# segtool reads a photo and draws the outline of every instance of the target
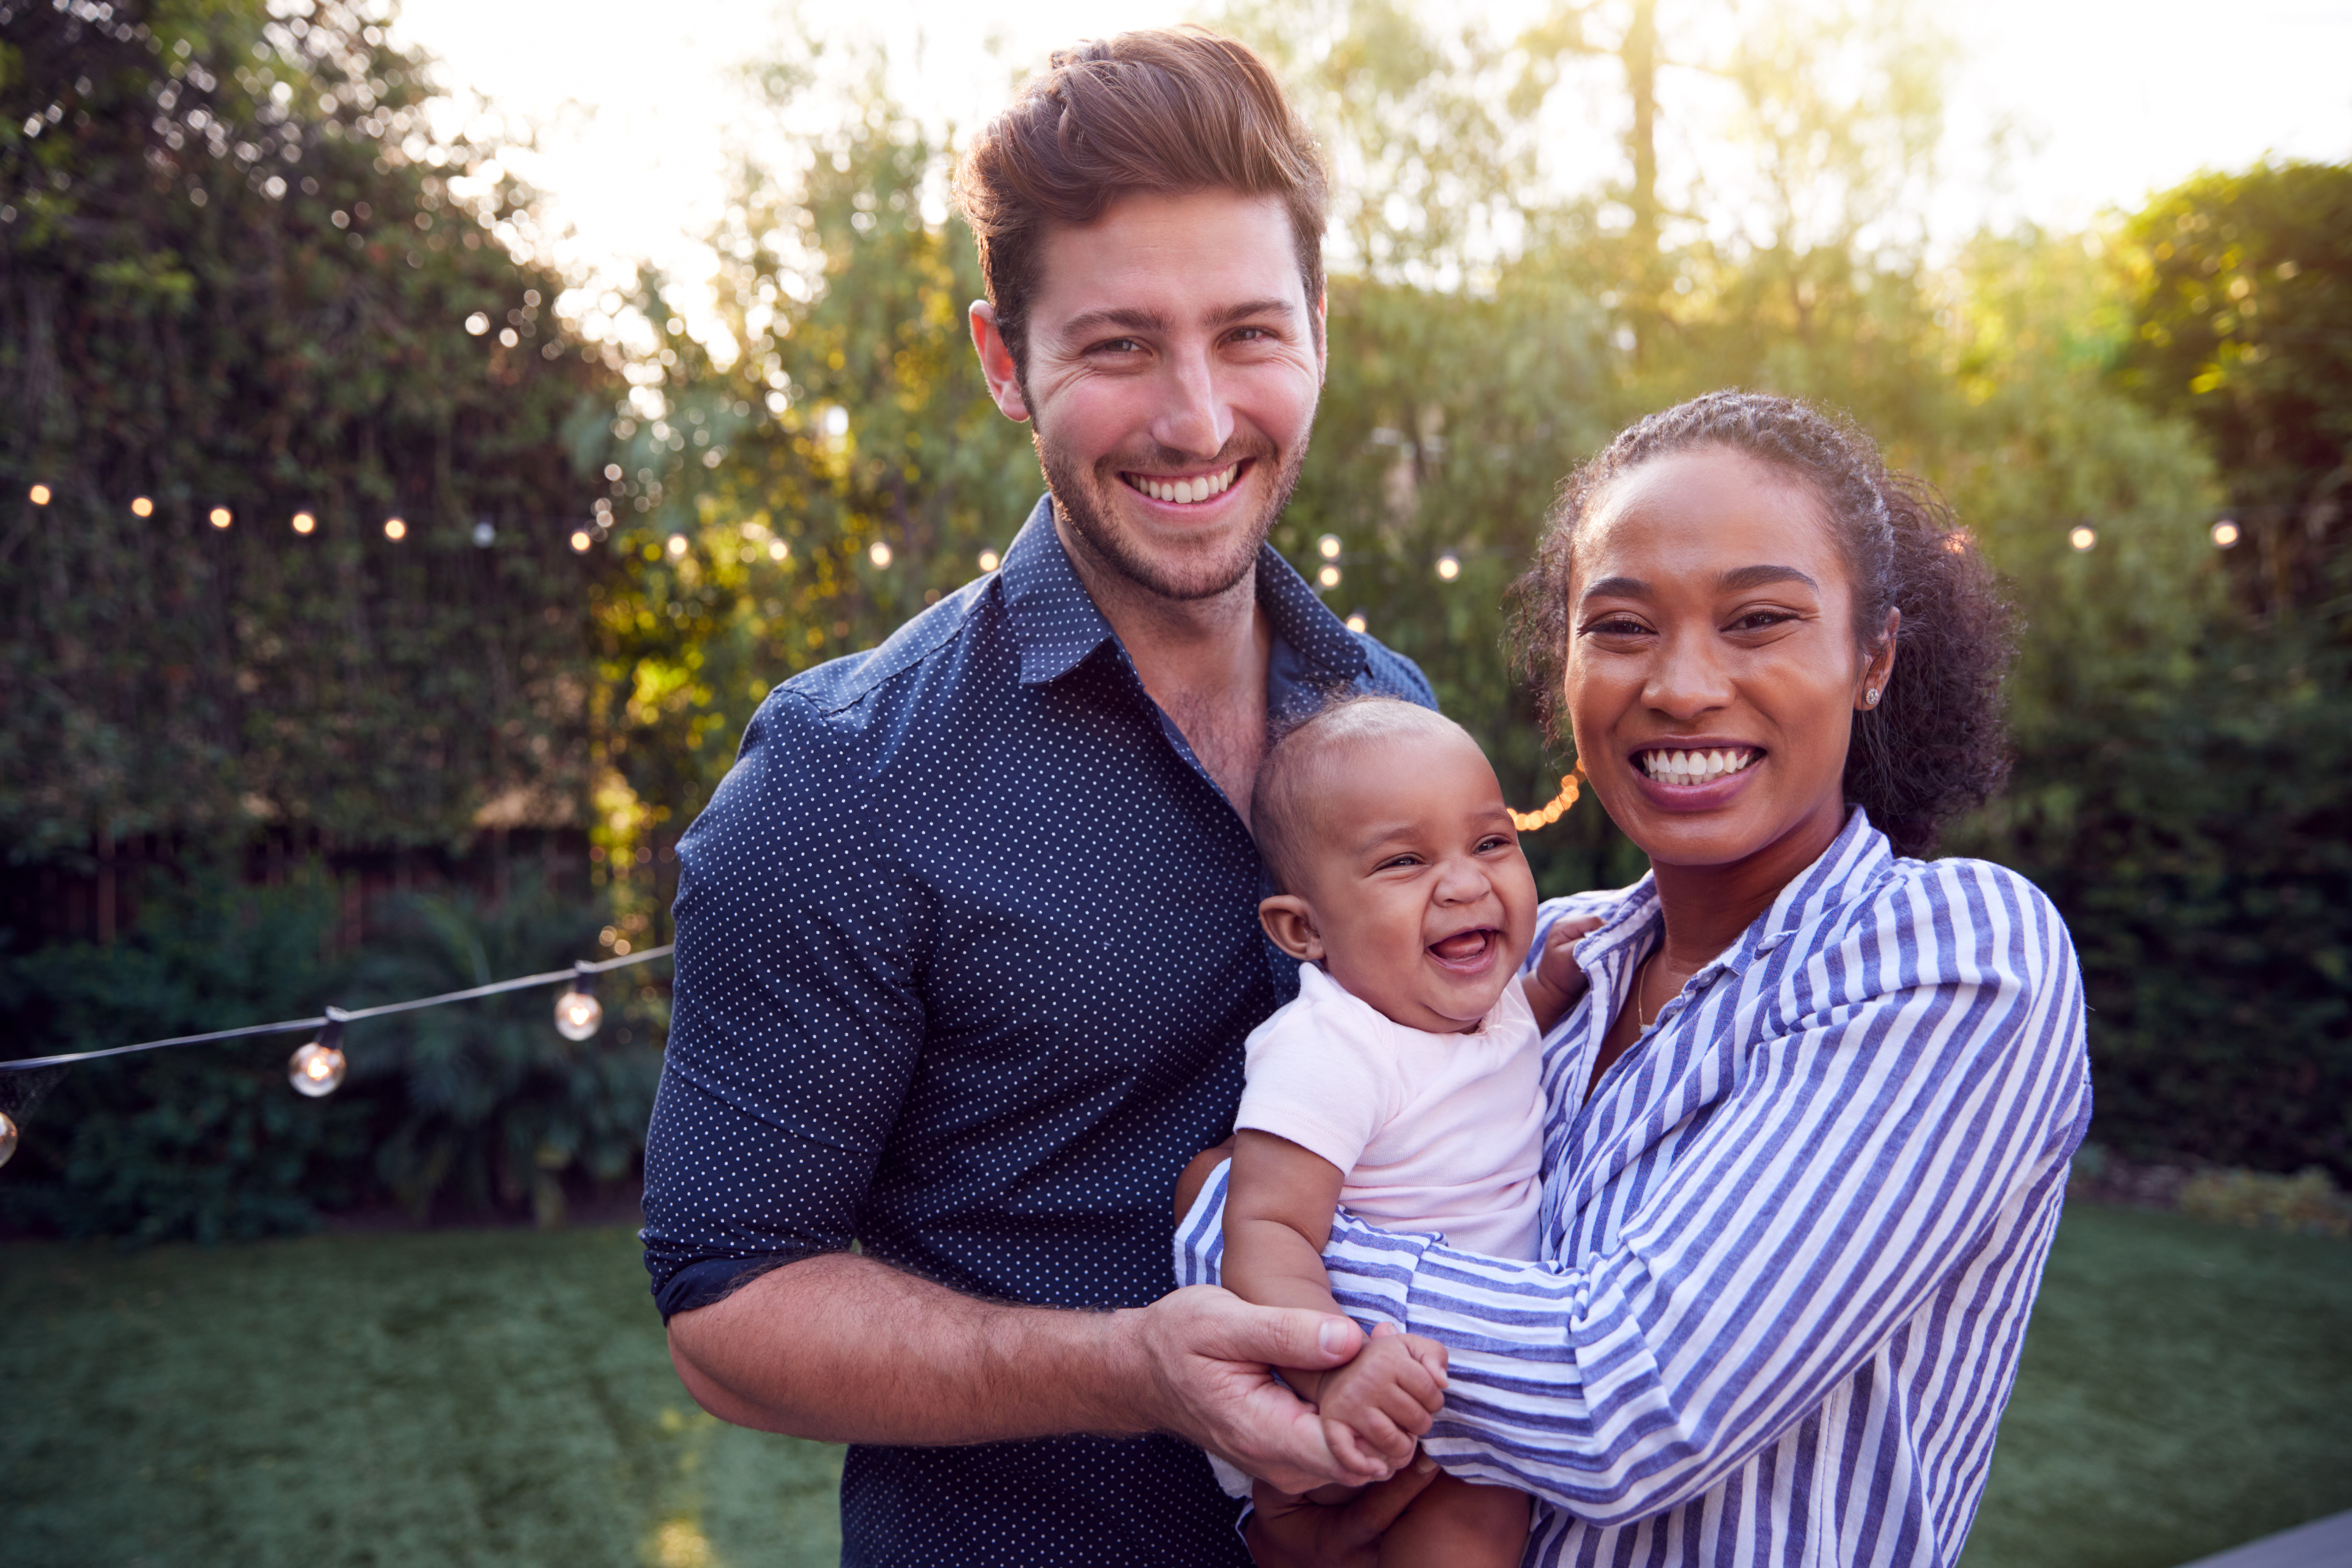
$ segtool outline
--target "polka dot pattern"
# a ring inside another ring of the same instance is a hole
[[[1296,966],[1264,940],[1255,917],[1265,874],[1244,826],[1156,704],[1071,567],[1042,500],[997,572],[966,585],[870,652],[808,672],[772,692],[749,729],[737,763],[681,844],[674,1022],[646,1151],[646,1258],[664,1315],[710,1302],[764,1268],[849,1247],[978,1295],[1071,1309],[1139,1307],[1172,1289],[1171,1192],[1184,1163],[1231,1130],[1247,1033],[1296,992]],[[1233,1512],[1197,1451],[1169,1439],[1063,1438],[952,1449],[853,1447],[844,1479],[845,1561],[895,1563],[1242,1563]],[[1342,690],[1379,690],[1434,705],[1418,668],[1340,623],[1270,547],[1259,555],[1257,592],[1276,635],[1268,702],[1278,714]]]

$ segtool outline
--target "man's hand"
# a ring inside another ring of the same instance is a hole
[[[1434,1461],[1423,1454],[1385,1482],[1368,1489],[1346,1503],[1323,1507],[1261,1482],[1255,1489],[1255,1510],[1244,1529],[1253,1561],[1262,1568],[1378,1568],[1380,1538],[1441,1473]]]
[[[1420,1437],[1431,1428],[1433,1415],[1443,1408],[1447,1359],[1444,1346],[1423,1337],[1392,1333],[1375,1336],[1351,1362],[1324,1376],[1317,1397],[1327,1441],[1337,1459],[1359,1468],[1400,1468],[1411,1461]]]
[[[1317,1411],[1274,1378],[1275,1365],[1325,1371],[1349,1363],[1366,1343],[1362,1331],[1344,1317],[1302,1310],[1256,1307],[1217,1287],[1195,1286],[1178,1290],[1135,1313],[1135,1339],[1145,1370],[1141,1375],[1156,1392],[1151,1426],[1178,1435],[1287,1493],[1301,1494],[1327,1484],[1362,1486],[1386,1479],[1411,1457],[1411,1442],[1394,1459],[1360,1452],[1346,1458],[1334,1454]]]
[[[1559,920],[1550,928],[1537,965],[1525,978],[1524,991],[1540,1030],[1547,1033],[1566,1016],[1590,984],[1573,955],[1573,943],[1601,926],[1601,918],[1590,916]]]

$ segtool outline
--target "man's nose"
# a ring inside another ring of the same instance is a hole
[[[1706,634],[1676,630],[1661,638],[1654,653],[1642,698],[1646,706],[1675,720],[1686,721],[1727,704],[1730,699],[1729,680],[1715,637]]]
[[[1171,352],[1166,363],[1160,405],[1156,412],[1150,433],[1158,446],[1204,459],[1223,450],[1234,428],[1231,407],[1220,386],[1217,370],[1207,344]]]

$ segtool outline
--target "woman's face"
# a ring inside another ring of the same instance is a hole
[[[1848,574],[1816,494],[1801,479],[1727,447],[1707,447],[1665,456],[1623,475],[1604,492],[1580,531],[1571,564],[1564,694],[1580,760],[1610,816],[1659,866],[1730,866],[1784,845],[1815,857],[1843,824],[1843,779],[1853,713],[1884,681],[1893,660],[1893,618],[1874,638],[1875,658],[1857,648]]]

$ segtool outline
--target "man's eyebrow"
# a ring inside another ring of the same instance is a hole
[[[1154,311],[1135,308],[1103,308],[1081,313],[1062,323],[1059,333],[1066,339],[1078,339],[1107,329],[1133,332],[1161,333],[1170,330],[1169,319]],[[1291,300],[1276,296],[1224,306],[1207,318],[1206,325],[1214,330],[1243,321],[1278,315],[1288,319],[1297,313]]]
[[[1725,572],[1719,580],[1718,586],[1722,591],[1734,592],[1785,582],[1798,582],[1819,593],[1819,584],[1808,574],[1790,566],[1773,564],[1757,564]]]

